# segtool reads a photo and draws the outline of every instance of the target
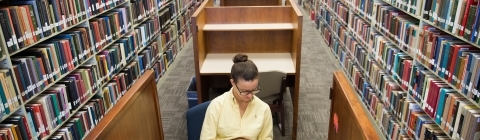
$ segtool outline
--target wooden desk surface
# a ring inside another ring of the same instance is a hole
[[[293,26],[292,23],[261,23],[257,24],[205,24],[203,31],[242,31],[261,30],[293,30]]]
[[[248,59],[252,60],[256,65],[259,71],[259,72],[276,70],[284,72],[288,74],[295,74],[295,69],[292,58],[290,53],[244,53],[248,55]],[[207,54],[206,58],[200,70],[200,74],[207,75],[230,74],[233,63],[233,57],[238,53],[224,53],[220,54]]]

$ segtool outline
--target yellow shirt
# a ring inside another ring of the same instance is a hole
[[[268,104],[267,104],[260,99],[255,96],[248,106],[242,118],[240,114],[239,106],[236,101],[233,94],[231,90],[219,96],[212,100],[206,112],[205,117],[203,124],[201,133],[200,140],[230,140],[235,138],[242,137],[251,140],[273,140],[273,132],[272,127],[273,127],[271,111]]]

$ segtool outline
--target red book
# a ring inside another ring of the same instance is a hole
[[[452,55],[452,56],[448,58],[451,58],[450,65],[447,66],[449,74],[448,77],[447,81],[451,83],[452,83],[453,78],[454,74],[455,67],[460,64],[458,64],[456,63],[459,50],[463,48],[468,49],[466,50],[476,49],[476,47],[475,46],[467,45],[459,45],[457,44],[452,46],[453,51],[449,51],[454,53]],[[458,77],[457,78],[458,80]]]
[[[315,12],[312,10],[311,9],[310,16],[311,20],[315,20]]]
[[[464,12],[463,16],[464,16],[461,23],[461,26],[460,30],[458,34],[459,36],[463,36],[466,24],[468,17],[468,15],[470,8],[471,5],[477,5],[478,1],[479,0],[468,0],[466,3]],[[470,18],[474,18],[476,17],[472,17]]]
[[[426,100],[427,105],[425,109],[425,111],[430,117],[435,118],[435,112],[437,104],[438,98],[439,93],[441,88],[446,87],[448,87],[448,85],[441,80],[434,80],[430,81],[430,87],[428,96],[427,101]]]

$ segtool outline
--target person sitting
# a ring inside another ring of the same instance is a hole
[[[260,87],[257,82],[262,79],[257,78],[259,73],[257,67],[252,60],[248,60],[248,55],[242,54],[237,54],[233,59],[234,64],[231,69],[231,77],[230,81],[232,88],[228,91],[212,100],[206,111],[200,137],[200,140],[235,139],[244,139],[253,140],[257,139],[262,140],[269,140],[273,139],[273,124],[271,111],[268,104],[267,104],[254,95],[260,91]]]

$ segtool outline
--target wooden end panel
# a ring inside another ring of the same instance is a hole
[[[303,19],[302,13],[301,12],[298,7],[294,2],[293,5],[286,7],[292,8],[291,13],[289,13],[293,25],[293,35],[291,39],[292,40],[290,48],[291,49],[290,51],[292,58],[293,63],[295,67],[296,74],[295,79],[295,90],[294,88],[295,95],[293,99],[295,104],[293,104],[294,111],[293,114],[292,139],[296,139],[297,126],[298,112],[299,92],[300,82],[300,72],[302,43]],[[285,1],[288,3],[289,1],[290,0]]]
[[[278,6],[282,5],[281,1],[277,0],[221,0],[221,6]]]
[[[300,64],[302,45],[302,40],[303,20],[303,16],[301,12],[296,4],[297,3],[293,3],[293,6],[289,7],[292,8],[292,12],[290,13],[292,21],[293,29],[293,34],[291,48],[292,58],[295,68],[296,66],[296,71],[300,72]],[[290,0],[286,0],[288,1]]]
[[[205,25],[205,8],[209,5],[213,5],[213,0],[205,0],[194,13],[191,18],[193,27],[191,25],[192,30],[193,42],[194,55],[195,67],[195,72],[196,80],[200,82],[196,82],[197,86],[197,90],[198,98],[199,101],[202,101],[202,85],[200,81],[202,81],[200,74],[200,70],[206,57],[205,39],[203,29]]]
[[[289,53],[291,46],[292,30],[266,30],[262,31],[210,31],[204,33],[206,42],[205,43],[207,47],[207,53]]]
[[[293,62],[297,72],[301,71],[300,70],[300,66],[301,60],[300,62],[301,57],[302,43],[303,20],[303,16],[300,10],[296,4],[297,3],[293,3],[293,5],[287,7],[292,8],[291,13],[290,12],[293,28],[293,33],[291,47],[291,53]],[[288,2],[290,2],[290,0],[285,0]]]
[[[343,140],[347,139],[368,140],[380,140],[379,136],[373,125],[374,125],[367,116],[368,112],[362,108],[362,101],[358,100],[358,98],[355,92],[350,83],[342,71],[334,71],[334,81],[332,87],[332,99],[330,115],[329,133],[328,138],[330,140]]]
[[[205,8],[206,15],[206,24],[235,24],[248,23],[252,24],[257,23],[290,23],[291,21],[290,15],[292,9],[288,7],[280,6],[257,6],[253,7],[243,6],[237,7],[209,7]]]
[[[215,0],[207,0],[203,2],[206,3],[205,7],[213,7],[214,5],[213,4]]]
[[[205,25],[205,16],[206,18],[205,6],[213,0],[207,0],[200,6],[198,10],[195,11],[191,18],[192,18],[192,25],[194,25],[195,26],[191,26],[193,33],[192,31],[193,37],[193,43],[195,59],[195,64],[199,64],[199,66],[202,66],[203,62],[206,57],[205,41],[203,29]],[[202,67],[199,67],[195,69],[198,70]]]
[[[291,1],[292,0],[285,0],[285,6],[292,6],[292,3],[296,3]]]
[[[99,139],[104,140],[133,139],[148,139],[163,140],[164,136],[161,118],[160,109],[154,73],[153,70],[147,70],[142,77],[140,77],[137,81],[114,106],[110,110],[99,123],[85,138],[87,140]]]

